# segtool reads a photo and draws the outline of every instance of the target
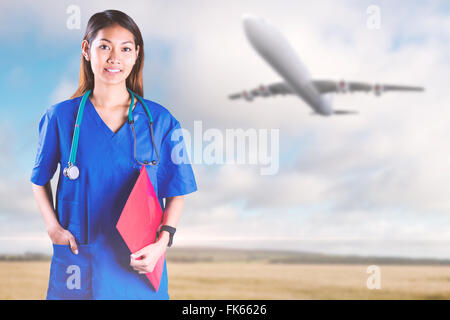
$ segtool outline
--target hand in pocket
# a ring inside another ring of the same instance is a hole
[[[48,233],[51,240],[53,244],[60,245],[69,245],[73,254],[78,254],[78,250],[76,240],[75,238],[70,231],[67,230],[58,225],[58,226],[55,227],[48,230]]]

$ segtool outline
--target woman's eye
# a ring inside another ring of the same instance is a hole
[[[101,50],[102,49],[107,48],[110,48],[106,45],[100,45]]]
[[[124,51],[129,52],[131,51],[131,48],[127,47],[126,48],[125,46]]]

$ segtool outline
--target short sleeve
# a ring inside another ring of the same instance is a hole
[[[35,184],[43,186],[52,178],[57,168],[60,156],[58,128],[55,115],[50,115],[49,109],[41,118],[39,125],[39,137],[38,148],[36,157],[30,180]]]
[[[191,164],[187,152],[180,125],[178,121],[175,121],[172,127],[164,137],[161,145],[160,154],[160,160],[157,173],[159,196],[164,198],[183,195],[191,193],[197,190],[197,186]]]

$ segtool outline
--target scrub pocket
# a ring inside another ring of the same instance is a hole
[[[60,221],[61,226],[71,232],[73,236],[77,239],[77,242],[83,244],[87,243],[87,228],[83,228],[83,226],[87,226],[87,222],[85,219],[85,211],[84,207],[77,202],[73,201],[59,200],[58,209]]]
[[[78,245],[78,254],[76,255],[72,252],[69,245],[61,245],[53,244],[53,256],[51,264],[48,290],[47,293],[47,300],[71,299],[75,300],[84,299],[92,299],[92,283],[91,252],[91,245]]]

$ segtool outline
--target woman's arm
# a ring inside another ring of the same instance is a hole
[[[73,253],[78,254],[77,246],[75,239],[71,233],[67,230],[63,229],[60,225],[56,217],[53,202],[53,198],[51,185],[49,180],[49,182],[43,186],[40,186],[32,183],[33,193],[38,205],[38,207],[43,217],[46,226],[47,232],[53,244],[70,244],[71,249]]]
[[[162,231],[160,235],[159,239],[155,242],[134,253],[130,257],[130,266],[141,274],[152,272],[158,260],[167,248],[170,237],[168,232]],[[168,225],[174,227],[176,227],[181,216],[184,204],[184,196],[176,196],[172,197],[166,198],[166,204],[164,212],[163,225]],[[136,259],[142,256],[141,260]]]
[[[176,228],[176,227],[181,216],[184,205],[184,196],[176,196],[172,197],[166,198],[166,206],[164,212],[163,225],[168,225]],[[162,231],[159,238],[157,242],[163,244],[166,249],[170,238],[169,236],[170,234],[166,231]]]

